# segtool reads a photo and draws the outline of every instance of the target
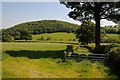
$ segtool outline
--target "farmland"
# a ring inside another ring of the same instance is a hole
[[[3,74],[3,78],[112,78],[116,78],[117,76],[111,73],[110,74],[110,69],[99,62],[94,62],[94,63],[88,60],[84,60],[80,62],[77,62],[73,60],[67,60],[66,62],[62,62],[63,52],[66,48],[66,45],[70,45],[67,43],[54,43],[42,41],[38,42],[3,42],[2,45],[2,50],[3,60],[2,58],[3,64],[3,68],[2,66]],[[34,41],[35,40],[40,37],[43,36],[45,37],[43,38],[52,37],[52,39],[58,41],[61,39],[66,42],[70,40],[68,39],[72,39],[75,38],[75,35],[71,33],[70,34],[66,33],[55,33],[51,34],[45,34],[37,35],[33,36]],[[87,48],[81,47],[78,44],[72,44],[74,47],[79,46],[79,49],[74,52],[85,54],[90,54],[89,50]],[[93,74],[97,71],[96,75]],[[77,41],[73,41],[75,42],[77,43]],[[61,36],[64,35],[64,37]],[[92,43],[91,45],[93,45]],[[53,36],[50,36],[51,35]]]
[[[69,60],[66,62],[62,62],[62,60],[61,58],[57,58],[57,55],[59,55],[63,53],[62,50],[64,50],[66,46],[66,44],[62,44],[46,43],[4,43],[2,44],[3,48],[3,78],[33,78],[37,77],[42,78],[42,77],[51,78],[74,78],[79,77],[84,78],[86,77],[91,78],[98,77],[96,78],[113,77],[117,77],[113,75],[109,76],[108,77],[109,68],[106,67],[100,63],[96,62],[97,63],[93,63],[90,61],[84,60],[81,62],[79,62],[79,63],[73,60]],[[41,53],[47,54],[44,56],[37,56],[33,54],[43,54]],[[94,75],[94,72],[98,71],[97,75]],[[20,54],[21,55],[16,55],[12,53]],[[11,56],[9,55],[12,54]],[[56,57],[51,57],[54,56]],[[99,69],[98,67],[99,65]],[[31,55],[33,56],[30,56]]]

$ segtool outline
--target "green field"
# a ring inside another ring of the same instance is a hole
[[[103,41],[109,43],[116,43],[114,42],[120,43],[120,39],[118,38],[120,38],[120,34],[106,34],[106,36],[102,38]]]
[[[3,68],[2,66],[3,72],[3,78],[79,78],[77,77],[84,78],[100,78],[117,77],[111,74],[109,74],[109,68],[104,66],[104,65],[98,62],[94,63],[91,63],[93,62],[86,60],[81,61],[83,62],[79,62],[79,63],[73,60],[69,60],[66,62],[62,62],[62,60],[61,58],[63,54],[63,50],[65,50],[67,44],[51,43],[44,43],[34,42],[36,43],[28,42],[4,42],[6,43],[2,43],[3,49],[2,48],[3,60]],[[82,47],[81,49],[83,49]],[[97,74],[94,74],[95,73]]]
[[[37,42],[5,42],[1,43],[2,45],[2,64],[3,62],[2,71],[3,71],[2,76],[4,78],[111,78],[118,77],[111,73],[111,72],[108,67],[104,66],[102,63],[98,62],[94,62],[94,63],[89,60],[82,60],[81,62],[77,62],[73,60],[67,60],[66,62],[62,62],[64,54],[63,52],[66,48],[67,45],[72,45],[74,49],[77,47],[79,48],[73,52],[80,54],[91,54],[87,48],[81,46],[81,48],[79,45],[77,41],[73,41],[71,40],[75,39],[75,35],[72,33],[50,33],[52,34],[47,34],[33,35],[33,40],[36,40],[41,37],[45,37],[43,38],[46,39],[51,36],[51,40],[41,40]],[[92,44],[89,44],[89,46],[94,46],[93,42]],[[60,42],[64,41],[63,42],[65,43],[58,43]],[[109,44],[107,43],[101,43],[104,44]],[[72,44],[68,43],[70,42],[74,44]],[[110,35],[110,34],[108,36],[112,37]],[[118,36],[114,36],[114,38],[116,37]],[[57,43],[52,43],[55,42]]]
[[[120,34],[107,34],[106,36],[109,38],[113,38],[119,40]]]
[[[39,41],[48,41],[47,38],[52,38],[49,40],[50,41],[52,42],[53,41],[53,42],[58,42],[58,41],[60,42],[60,41],[63,42],[63,41],[71,42],[72,41],[72,42],[74,41],[75,42],[76,41],[76,38],[74,33],[57,32],[57,33],[44,33],[44,34],[39,34],[39,35],[32,35],[32,38],[33,40],[39,40]],[[41,37],[44,37],[44,40],[39,40]],[[75,39],[75,40],[74,40]]]
[[[56,33],[47,33],[36,35],[32,35],[33,41],[37,41],[36,40],[44,42],[65,42],[78,43],[78,42],[76,38],[74,33],[68,33],[62,32],[58,32]],[[120,42],[120,38],[119,40],[120,34],[106,34],[106,36],[102,38],[104,41],[113,42],[111,41],[116,42]],[[38,40],[42,37],[44,37],[44,40]],[[50,38],[52,39],[48,40],[46,39],[50,37]]]

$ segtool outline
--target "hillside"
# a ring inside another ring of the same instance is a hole
[[[33,34],[37,34],[46,33],[61,32],[75,32],[76,29],[79,25],[74,24],[67,22],[55,20],[40,20],[42,21],[37,21],[27,22],[19,24],[7,29],[3,30],[3,34],[6,34],[7,33],[11,35],[15,33],[14,32],[20,29],[25,29],[30,31],[32,35]]]

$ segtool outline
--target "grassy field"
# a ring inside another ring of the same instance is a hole
[[[63,50],[65,50],[67,44],[53,43],[48,43],[30,42],[6,42],[2,43],[3,50],[2,48],[3,59],[2,60],[3,66],[2,68],[3,72],[2,74],[3,78],[104,78],[117,77],[111,73],[110,72],[109,68],[104,66],[104,65],[98,62],[92,63],[91,61],[85,60],[84,60],[80,62],[79,63],[73,60],[69,60],[66,62],[62,62]],[[79,47],[79,53],[83,53],[83,51],[87,51],[84,53],[86,53],[90,52],[85,48],[83,47]],[[73,45],[76,46],[78,45]]]
[[[33,40],[36,41],[37,40],[43,42],[61,42],[74,43],[78,43],[77,39],[76,38],[74,33],[68,33],[62,32],[59,32],[55,33],[50,33],[52,34],[48,33],[36,35],[32,35]],[[109,43],[110,42],[119,42],[120,44],[120,40],[119,37],[120,39],[120,34],[106,34],[106,36],[102,38],[103,40],[101,41]],[[41,37],[44,37],[44,40],[40,40]],[[50,38],[50,40],[47,40],[47,38]]]
[[[114,43],[115,42],[120,43],[120,39],[118,38],[120,38],[120,34],[106,34],[106,36],[102,38],[103,43],[104,42],[111,43],[109,42]]]
[[[81,46],[81,48],[79,45],[76,39],[75,38],[75,34],[71,33],[50,33],[52,34],[47,34],[33,35],[33,41],[39,41],[37,42],[6,42],[0,43],[1,45],[2,43],[2,51],[1,49],[3,67],[2,68],[3,71],[2,76],[4,78],[106,78],[117,77],[110,72],[109,68],[105,66],[101,63],[100,62],[96,62],[94,63],[88,60],[84,60],[80,62],[79,63],[73,60],[69,60],[65,62],[62,62],[64,54],[63,52],[66,48],[67,45],[72,45],[74,48],[78,47],[78,49],[73,51],[76,53],[81,54],[87,54],[85,55],[91,54],[87,48]],[[107,34],[107,38],[111,38],[116,39],[118,38],[117,34]],[[39,40],[41,37],[44,37],[44,40]],[[94,46],[93,42],[92,44],[90,44],[88,45],[94,47]],[[108,44],[110,43],[101,43],[102,45]],[[49,40],[46,39],[50,37],[52,38]],[[52,43],[55,42],[57,43]]]
[[[43,34],[35,35],[32,36],[33,40],[36,40],[42,37],[44,37],[44,41],[45,40],[50,37],[51,37],[51,41],[73,41],[74,38],[76,40],[75,34],[71,33],[59,32],[56,33],[47,33]]]
[[[120,36],[120,34],[107,34],[106,36],[109,38],[113,38],[119,40]]]

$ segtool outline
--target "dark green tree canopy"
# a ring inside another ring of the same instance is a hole
[[[29,30],[23,29],[21,29],[19,30],[20,34],[20,39],[23,40],[32,40],[32,35],[31,35]]]
[[[68,8],[72,9],[72,11],[68,14],[70,18],[74,18],[72,19],[80,21],[83,20],[92,20],[90,19],[95,20],[95,16],[99,14],[96,14],[97,8],[98,6],[100,14],[100,19],[104,19],[116,21],[116,20],[120,20],[118,17],[120,17],[120,8],[119,10],[120,6],[120,2],[115,2],[117,3],[113,2],[68,2],[65,0],[64,1],[66,2],[60,2],[63,4]]]
[[[68,22],[61,21],[55,20],[43,20],[39,21],[35,21],[22,23],[14,26],[10,28],[4,29],[2,34],[5,35],[9,35],[7,34],[12,35],[16,34],[14,33],[16,32],[20,29],[24,29],[29,30],[31,34],[37,34],[46,33],[61,32],[69,32],[67,31],[75,32],[76,31],[76,27],[77,29],[79,25],[70,23]]]
[[[83,21],[81,25],[77,30],[76,33],[76,37],[79,41],[80,42],[85,45],[88,45],[86,44],[90,43],[95,40],[95,24],[93,22],[87,21]]]
[[[120,6],[120,2],[70,2],[67,0],[62,1],[60,0],[60,3],[65,5],[66,7],[71,9],[71,10],[68,15],[69,17],[74,19],[75,20],[81,21],[88,20],[95,20],[95,24],[96,22],[95,27],[96,25],[95,30],[95,42],[96,46],[99,46],[100,44],[100,20],[103,19],[111,20],[115,22],[119,21],[120,19],[117,17],[120,17],[120,12],[119,10]],[[75,0],[77,1],[79,0]]]

